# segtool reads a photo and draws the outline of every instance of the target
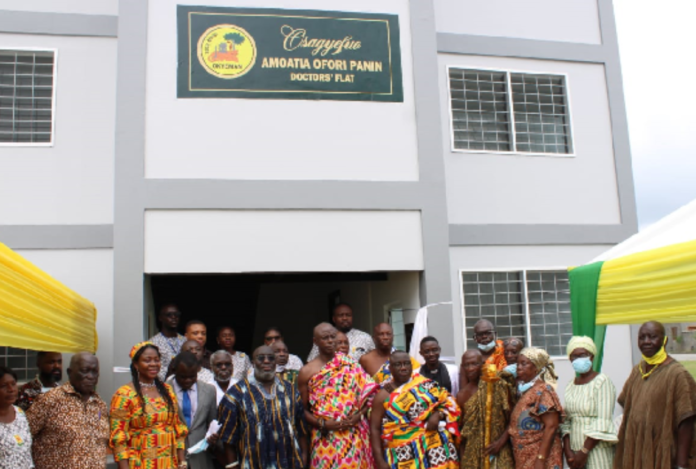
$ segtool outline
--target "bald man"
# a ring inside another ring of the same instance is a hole
[[[68,382],[44,394],[41,398],[36,400],[26,413],[33,439],[32,454],[36,469],[70,468],[75,469],[100,469],[106,467],[106,450],[110,432],[107,406],[96,392],[99,375],[99,363],[97,357],[88,352],[80,352],[73,356],[67,370]]]
[[[394,349],[393,344],[393,329],[391,325],[387,323],[380,323],[373,328],[373,340],[375,344],[375,349],[367,353],[361,357],[359,362],[368,375],[370,375],[380,386],[384,386],[392,380],[392,376],[389,364],[389,359],[391,354]],[[412,358],[412,370],[414,374],[420,367],[420,363]]]
[[[477,343],[477,347],[483,356],[484,364],[494,364],[499,371],[508,366],[505,358],[503,341],[497,339],[497,337],[494,326],[490,321],[481,318],[474,326],[474,339]]]
[[[617,401],[624,409],[623,419],[619,432],[613,468],[618,469],[649,469],[694,468],[696,464],[692,456],[696,407],[696,383],[690,373],[678,362],[666,353],[667,339],[663,325],[656,321],[649,321],[640,326],[637,342],[642,355],[640,363],[634,367]]]
[[[181,352],[187,351],[195,355],[198,361],[199,370],[197,376],[197,380],[215,386],[215,376],[213,372],[203,367],[203,363],[205,354],[205,350],[199,341],[192,339],[185,341],[181,348]],[[174,374],[173,361],[170,364],[167,374],[167,378]]]
[[[218,411],[218,420],[222,427],[220,431],[226,454],[226,467],[250,468],[299,469],[307,467],[307,430],[304,418],[304,409],[299,391],[293,382],[276,377],[276,354],[272,348],[264,345],[256,349],[252,355],[253,373],[230,388],[221,401]]]
[[[298,377],[298,383],[304,406],[306,410],[305,415],[308,424],[313,428],[311,432],[309,466],[314,469],[330,469],[346,467],[361,469],[372,468],[371,447],[369,437],[369,424],[365,415],[378,388],[374,382],[357,363],[343,354],[335,354],[337,330],[330,324],[322,323],[315,327],[313,341],[318,351],[317,357],[310,361],[302,368]]]
[[[507,432],[512,408],[516,399],[515,379],[508,373],[502,374],[493,382],[492,391],[492,403],[490,419],[491,443],[486,449],[485,444],[486,406],[488,394],[488,383],[481,379],[483,365],[484,361],[482,353],[477,349],[469,349],[462,356],[462,370],[466,375],[466,383],[457,395],[457,402],[462,412],[460,455],[461,455],[461,468],[468,469],[484,469],[490,455],[495,456],[495,467],[502,469],[514,469],[514,462]]]

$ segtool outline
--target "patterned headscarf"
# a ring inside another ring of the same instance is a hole
[[[143,341],[133,346],[130,352],[129,356],[131,360],[132,360],[139,350],[148,345],[152,346],[156,348],[155,344],[150,341]]]
[[[554,387],[556,387],[558,377],[555,372],[555,367],[547,352],[543,349],[534,347],[526,347],[519,353],[529,359],[534,364],[537,369],[539,378],[540,379]]]
[[[573,351],[578,348],[584,348],[595,357],[597,353],[597,348],[594,342],[590,337],[584,336],[573,336],[569,342],[567,346],[567,355],[570,356]]]

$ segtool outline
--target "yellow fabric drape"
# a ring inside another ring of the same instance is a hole
[[[596,324],[616,324],[641,323],[651,320],[655,320],[665,323],[696,322],[696,240],[659,248],[605,261],[600,276],[597,297],[597,311]]]
[[[4,245],[0,242],[0,346],[6,346],[45,351],[74,352],[85,351],[96,352],[98,343],[96,328],[96,310],[93,304],[65,286]]]

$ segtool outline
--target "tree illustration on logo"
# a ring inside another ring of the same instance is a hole
[[[241,34],[237,32],[232,32],[224,35],[224,39],[227,41],[230,46],[230,50],[235,51],[237,45],[241,45],[245,40],[245,37]]]
[[[238,55],[239,52],[235,49],[245,41],[245,36],[237,32],[231,32],[224,35],[223,38],[226,42],[221,42],[209,56],[209,60],[212,62],[222,61],[231,62],[239,62]]]

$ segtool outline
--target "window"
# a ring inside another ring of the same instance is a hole
[[[14,143],[19,144],[48,144],[52,143],[53,123],[54,80],[54,52],[36,51],[22,51],[0,50],[0,144]]]
[[[507,152],[541,154],[573,154],[566,88],[566,76],[556,75],[450,68],[449,75],[453,150]]]
[[[495,325],[498,337],[502,339],[514,336],[524,338],[526,345],[544,348],[552,356],[565,356],[565,348],[572,335],[572,323],[570,309],[570,291],[567,271],[553,271],[523,270],[521,271],[487,272],[462,272],[463,304],[466,332],[467,348],[477,347],[473,337],[473,326],[480,319],[487,319]]]
[[[24,382],[32,379],[37,375],[36,364],[36,358],[37,352],[33,350],[20,349],[9,347],[0,347],[0,365],[8,367],[15,371],[18,377],[18,381]]]

